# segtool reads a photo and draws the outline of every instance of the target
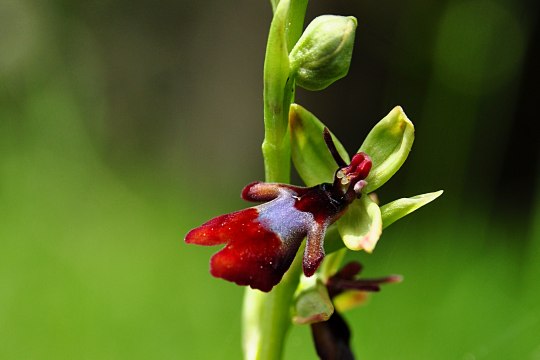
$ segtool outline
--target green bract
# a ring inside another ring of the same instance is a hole
[[[352,250],[364,250],[368,252],[372,252],[379,238],[383,228],[435,199],[443,193],[440,191],[396,200],[380,207],[369,195],[392,177],[400,168],[408,156],[414,139],[414,127],[399,105],[373,127],[359,150],[369,155],[373,161],[373,166],[366,180],[368,185],[362,190],[363,195],[360,199],[352,203],[336,224],[340,235],[345,245]],[[293,162],[300,176],[309,187],[332,179],[337,167],[323,140],[322,131],[325,125],[312,114],[297,104],[292,104],[290,112],[291,140],[291,149]],[[340,142],[334,136],[334,141],[339,152],[346,162],[349,158]]]
[[[357,23],[356,18],[331,15],[324,15],[316,18],[311,22],[289,54],[291,75],[295,78],[297,85],[309,90],[322,90],[337,80],[345,76],[348,72],[351,60]]]
[[[298,288],[294,297],[293,318],[293,322],[296,324],[310,324],[328,320],[335,310],[326,287],[316,273],[315,275],[308,278],[302,275],[299,287]]]

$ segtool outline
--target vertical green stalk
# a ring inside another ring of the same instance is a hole
[[[288,119],[289,109],[294,97],[294,81],[290,78],[289,53],[301,34],[308,0],[282,0],[277,5],[269,33],[264,66],[264,113],[265,135],[262,148],[265,166],[266,181],[287,183],[290,179],[290,139],[288,135]]]
[[[282,356],[286,336],[291,323],[291,307],[294,294],[298,285],[301,273],[302,255],[302,248],[301,248],[291,267],[284,276],[281,282],[269,293],[264,293],[260,291],[247,288],[245,292],[244,300],[243,319],[243,342],[244,358],[247,360],[279,360]]]
[[[264,66],[264,114],[265,134],[262,149],[265,165],[266,182],[281,182],[288,183],[290,179],[290,142],[288,121],[289,109],[294,97],[294,83],[290,77],[289,61],[288,54],[301,35],[308,0],[271,0],[274,15],[270,28]],[[290,305],[300,278],[302,251],[298,255],[280,283],[269,294],[248,288],[245,293],[243,315],[243,346],[245,360],[274,360],[281,359],[286,335],[291,323]]]

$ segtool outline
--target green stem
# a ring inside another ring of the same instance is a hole
[[[283,351],[285,338],[291,323],[291,316],[290,309],[294,295],[300,279],[302,259],[302,251],[299,251],[291,267],[285,275],[280,283],[269,293],[264,293],[256,290],[246,289],[244,300],[243,325],[243,347],[245,359],[254,360],[276,360],[281,359]]]
[[[301,35],[308,0],[282,0],[278,3],[274,0],[272,3],[274,14],[269,34],[264,65],[264,112],[265,134],[262,149],[265,165],[266,182],[290,182],[290,142],[288,120],[290,106],[294,98],[294,82],[289,76],[289,52]],[[303,251],[299,251],[291,267],[277,286],[269,294],[247,288],[245,294],[243,316],[243,346],[245,360],[276,360],[281,359],[286,335],[291,323],[290,309],[294,293],[299,283]]]
[[[264,113],[265,137],[262,145],[262,149],[265,165],[266,181],[290,183],[290,141],[288,125],[289,108],[294,98],[294,81],[290,76],[289,59],[288,54],[301,35],[308,0],[281,0],[275,8],[274,17],[271,24],[266,51],[264,70]]]

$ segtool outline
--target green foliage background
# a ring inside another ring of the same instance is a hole
[[[238,197],[243,185],[264,177],[260,146],[263,136],[262,107],[262,65],[271,9],[266,1],[121,1],[86,2],[21,0],[0,0],[0,359],[236,359],[241,356],[239,323],[242,289],[208,275],[208,259],[216,250],[183,245],[184,233],[213,216],[245,206]],[[351,254],[365,264],[367,275],[403,274],[406,280],[372,296],[368,305],[345,314],[352,328],[355,352],[364,359],[540,359],[540,199],[538,191],[538,138],[531,125],[536,120],[537,80],[532,70],[538,59],[537,3],[484,0],[426,2],[411,0],[395,3],[336,1],[310,3],[309,19],[324,12],[357,16],[359,24],[350,75],[321,93],[298,92],[297,100],[329,125],[350,151],[357,148],[369,129],[395,105],[402,105],[416,126],[416,141],[408,162],[380,195],[382,202],[443,188],[446,194],[431,205],[387,229],[373,255]],[[294,327],[286,351],[286,359],[314,358],[308,327]]]

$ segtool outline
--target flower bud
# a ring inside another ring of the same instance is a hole
[[[348,17],[332,15],[324,15],[316,18],[310,23],[290,53],[289,57],[291,74],[295,77],[296,84],[308,90],[321,90],[327,87],[335,81],[345,76],[348,72],[351,59],[357,22],[354,17]]]

